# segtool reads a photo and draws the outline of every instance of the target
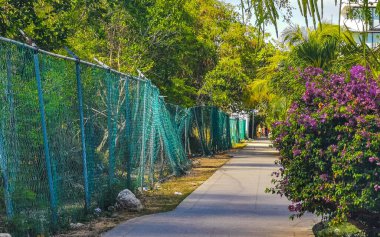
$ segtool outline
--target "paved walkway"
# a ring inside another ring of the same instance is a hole
[[[129,236],[138,237],[167,237],[224,236],[265,237],[312,236],[311,228],[318,220],[310,215],[292,221],[288,219],[289,213],[287,207],[289,203],[286,199],[279,196],[265,193],[265,188],[271,186],[271,172],[277,169],[274,164],[277,154],[275,150],[269,147],[270,143],[265,140],[260,140],[250,144],[244,149],[236,153],[231,153],[234,157],[181,203],[174,211],[135,218],[124,223],[104,234],[103,237]]]

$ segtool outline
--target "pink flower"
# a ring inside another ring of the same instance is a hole
[[[330,146],[332,152],[337,152],[337,145],[334,144]]]
[[[325,174],[322,174],[319,176],[321,180],[326,181],[328,180],[328,174],[324,173]]]
[[[298,149],[294,149],[293,151],[293,155],[296,156],[300,155],[301,153],[302,152]]]
[[[302,203],[294,203],[288,206],[289,211],[294,212],[298,212],[302,211]]]
[[[351,71],[350,69],[351,75],[352,77],[356,79],[361,79],[365,77],[366,70],[363,66],[359,65],[352,67]]]
[[[380,185],[377,185],[377,183],[374,187],[374,188],[376,192],[380,190]]]
[[[375,157],[371,157],[368,159],[370,163],[372,163],[376,161],[377,159]]]

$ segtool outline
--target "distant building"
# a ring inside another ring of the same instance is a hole
[[[372,19],[366,27],[364,23],[360,18],[359,10],[362,8],[362,5],[357,3],[352,3],[346,2],[342,3],[341,10],[341,23],[340,21],[341,26],[346,26],[351,31],[356,42],[359,43],[361,42],[362,34],[367,28],[368,34],[366,37],[366,44],[372,48],[378,46],[380,43],[380,19],[379,14],[377,14],[375,10],[378,0],[369,0],[369,5],[372,17]]]

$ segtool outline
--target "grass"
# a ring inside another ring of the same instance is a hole
[[[147,208],[146,212],[151,213],[170,211],[174,209],[178,204],[190,194],[205,181],[219,168],[227,162],[230,158],[230,156],[226,154],[218,155],[211,158],[197,158],[193,159],[193,168],[190,173],[185,176],[178,177],[174,177],[170,179],[166,182],[162,183],[157,190],[149,191],[145,192],[142,200],[145,204]],[[183,195],[174,195],[175,191],[180,193]]]
[[[155,190],[145,191],[143,194],[137,195],[144,205],[144,210],[141,212],[104,212],[103,216],[89,222],[79,229],[56,235],[60,237],[77,236],[100,236],[100,234],[114,227],[118,224],[125,221],[139,216],[156,213],[170,211],[174,209],[191,193],[211,176],[214,172],[228,161],[232,157],[226,153],[222,153],[209,158],[192,158],[193,167],[188,174],[180,177],[173,177],[158,185],[157,185]],[[174,195],[175,191],[180,193],[183,195]],[[238,148],[243,148],[243,144],[239,144]]]

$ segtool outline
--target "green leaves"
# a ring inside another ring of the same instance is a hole
[[[293,11],[289,0],[250,0],[249,11],[252,10],[255,16],[255,25],[262,31],[264,31],[265,25],[269,23],[273,25],[275,29],[278,38],[278,31],[277,24],[279,19],[280,13],[280,9],[285,9],[285,11],[289,12]],[[321,24],[321,20],[323,16],[323,0],[297,0],[298,5],[298,9],[301,14],[305,19],[306,27],[309,27],[309,17],[311,17],[313,24],[315,30],[318,24]]]
[[[286,119],[280,122],[275,123],[273,130],[274,144],[280,151],[283,176],[277,181],[277,185],[274,190],[279,190],[294,202],[303,202],[301,213],[307,211],[326,215],[338,222],[351,218],[361,221],[369,226],[378,225],[379,189],[379,167],[378,163],[379,147],[375,145],[379,143],[379,125],[378,121],[379,107],[376,101],[377,95],[371,94],[378,85],[376,81],[365,73],[366,69],[361,66],[352,67],[350,80],[345,80],[344,75],[323,74],[323,70],[309,67],[299,74],[306,86],[306,92],[292,104]],[[366,215],[374,217],[366,220]],[[364,99],[368,104],[363,104]]]
[[[247,85],[254,79],[259,67],[265,65],[267,55],[273,51],[273,46],[267,46],[261,38],[265,36],[263,27],[256,28],[243,24],[232,6],[217,0],[195,0],[185,1],[179,0],[111,1],[79,0],[71,1],[49,0],[20,1],[10,0],[1,2],[0,6],[0,35],[21,40],[17,29],[22,28],[37,44],[41,48],[65,54],[62,46],[66,45],[82,59],[90,61],[95,57],[112,67],[131,74],[136,74],[136,69],[140,70],[158,86],[163,94],[168,96],[167,102],[189,106],[196,104],[216,104],[228,109],[241,109],[245,106],[243,100]],[[258,19],[262,24],[269,21],[277,22],[279,15],[275,9],[286,1],[245,1],[248,12],[253,7],[262,13],[262,18]]]
[[[279,13],[277,9],[280,3],[280,1],[268,0],[251,0],[251,7],[255,15],[256,20],[255,24],[263,34],[264,35],[265,30],[265,25],[269,22],[273,24],[275,28],[276,34],[278,37],[278,33],[277,22],[279,18]]]
[[[205,97],[209,97],[203,100],[208,100],[214,105],[226,109],[234,111],[241,109],[241,105],[237,104],[241,100],[241,96],[243,92],[244,88],[249,78],[244,74],[240,60],[227,57],[221,59],[216,67],[206,75],[205,82],[202,88],[199,92],[201,96]]]

